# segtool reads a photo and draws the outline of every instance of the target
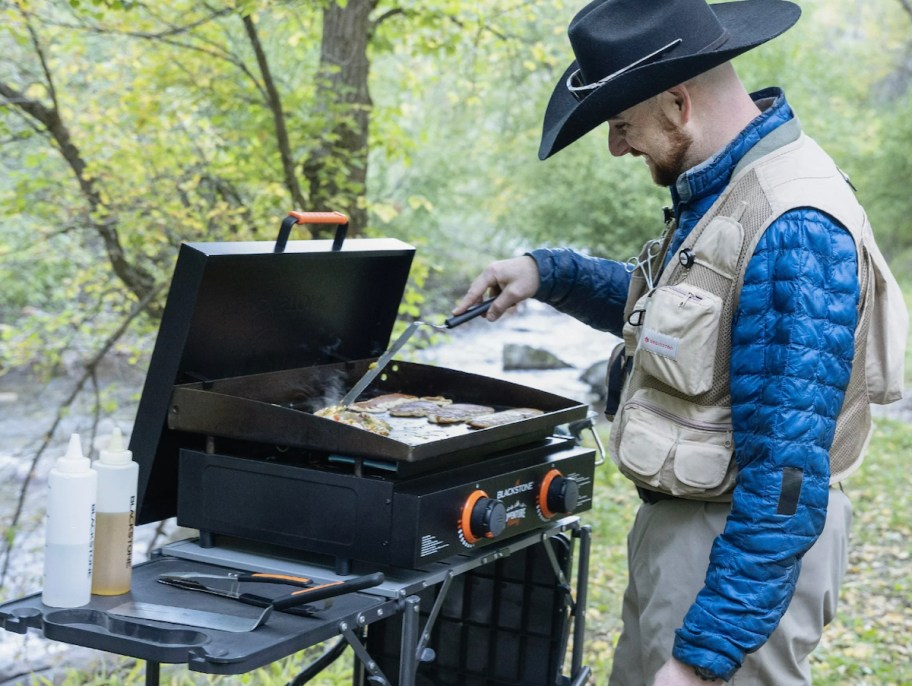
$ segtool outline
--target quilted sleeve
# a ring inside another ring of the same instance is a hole
[[[818,538],[825,522],[829,483],[829,451],[851,371],[859,294],[856,250],[849,232],[826,215],[811,209],[798,209],[785,214],[767,229],[749,263],[734,322],[731,367],[732,418],[739,475],[726,528],[713,544],[705,585],[677,631],[673,653],[678,659],[728,679],[740,667],[745,655],[764,645],[790,603],[803,555]]]
[[[620,337],[623,325],[623,312],[630,280],[630,275],[623,264],[609,259],[590,257],[569,249],[540,249],[528,253],[537,263],[540,276],[540,285],[536,298],[598,330],[611,332]]]

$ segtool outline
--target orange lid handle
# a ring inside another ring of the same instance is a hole
[[[333,224],[340,225],[349,223],[349,219],[347,215],[338,211],[322,212],[306,212],[290,211],[288,216],[296,218],[296,224]]]

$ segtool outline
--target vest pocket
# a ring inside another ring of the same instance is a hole
[[[621,472],[641,485],[681,497],[714,496],[726,493],[733,487],[736,471],[733,456],[732,428],[725,409],[701,407],[671,398],[654,390],[642,389],[622,407],[615,460]]]
[[[722,309],[722,299],[705,290],[684,283],[674,286],[664,286],[655,290],[647,301],[636,352],[638,363],[645,372],[684,394],[695,395],[708,391],[712,386],[717,343]]]
[[[694,442],[686,440],[680,440],[675,447],[673,463],[674,475],[677,480],[686,487],[695,489],[699,492],[715,488],[721,484],[726,474],[731,460],[732,452],[730,448],[710,442]]]

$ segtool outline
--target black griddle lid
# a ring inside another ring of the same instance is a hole
[[[138,523],[156,521],[176,515],[178,449],[184,447],[201,448],[202,437],[172,431],[166,426],[172,390],[176,384],[202,381],[377,357],[387,348],[407,281],[415,248],[395,239],[358,239],[345,241],[340,250],[332,250],[332,240],[290,241],[283,252],[275,254],[273,242],[186,243],[181,245],[129,445],[139,466]]]

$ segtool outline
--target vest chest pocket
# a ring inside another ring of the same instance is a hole
[[[624,405],[619,428],[621,432],[617,445],[616,461],[621,472],[638,483],[673,495],[685,497],[719,495],[731,491],[737,470],[733,458],[733,436],[730,422],[724,420],[719,408],[707,409],[708,417],[689,416],[682,406],[680,415],[657,402],[664,399],[675,402],[666,396],[653,391],[637,394]]]
[[[715,357],[722,309],[722,299],[705,290],[683,283],[675,286],[664,286],[655,290],[647,300],[636,352],[637,362],[644,371],[681,392],[690,395],[704,393],[712,387]]]

